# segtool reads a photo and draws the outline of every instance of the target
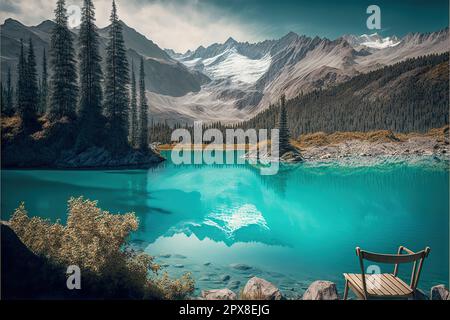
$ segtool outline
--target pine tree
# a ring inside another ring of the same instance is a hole
[[[79,33],[79,47],[80,97],[78,113],[79,117],[80,133],[77,139],[76,150],[81,151],[93,145],[101,144],[101,134],[104,127],[104,119],[102,115],[102,91],[101,84],[102,80],[101,59],[99,52],[99,44],[97,28],[95,25],[95,19],[94,6],[91,0],[84,0],[82,11],[81,23]]]
[[[59,119],[63,117],[67,117],[74,120],[76,116],[76,108],[78,92],[75,53],[73,46],[73,37],[67,26],[67,12],[65,6],[65,0],[58,0],[55,12],[55,25],[52,31],[50,47],[50,62],[51,72],[49,102],[47,107],[48,113],[50,119]]]
[[[27,88],[26,81],[26,69],[27,65],[26,58],[24,52],[24,48],[23,41],[21,38],[21,45],[18,64],[17,67],[17,74],[16,97],[17,111],[20,117],[22,116],[27,106],[26,95]]]
[[[47,63],[46,52],[44,48],[43,52],[42,69],[42,75],[40,87],[40,94],[39,109],[39,113],[44,115],[47,111],[48,97],[48,81]]]
[[[30,111],[34,114],[36,113],[38,106],[39,99],[38,84],[37,70],[35,53],[34,52],[34,47],[31,38],[29,40],[28,54],[27,63],[27,80],[28,88],[27,93],[30,106]]]
[[[37,81],[36,68],[33,45],[30,38],[28,53],[28,57],[25,57],[23,42],[22,40],[18,66],[17,102],[18,108],[18,113],[22,120],[22,127],[26,132],[34,129],[36,122],[36,115],[37,87]]]
[[[148,108],[146,95],[145,82],[144,60],[141,56],[140,62],[140,66],[139,89],[139,120],[140,124],[139,129],[139,138],[138,145],[141,150],[147,150],[148,146],[148,138],[149,140],[148,131]]]
[[[290,139],[290,134],[287,121],[286,100],[284,93],[281,97],[280,102],[279,118],[278,122],[279,136],[279,155],[281,156],[292,149],[289,139]]]
[[[135,147],[136,146],[138,145],[138,117],[137,112],[138,114],[137,105],[137,96],[136,83],[134,67],[134,63],[132,61],[131,72],[131,88],[130,111],[130,138],[129,138],[131,146]]]
[[[25,72],[26,76],[26,108],[22,111],[22,117],[23,123],[26,129],[32,130],[36,124],[37,116],[36,114],[38,106],[39,98],[38,83],[37,85],[38,80],[36,66],[36,61],[33,43],[30,37],[29,41],[28,54],[26,64],[26,68]]]
[[[6,90],[3,84],[3,81],[0,81],[0,107],[1,113],[2,115],[6,114]]]
[[[12,87],[11,74],[11,68],[8,68],[8,69],[5,92],[5,115],[10,116],[14,115],[14,88]]]
[[[107,123],[109,146],[113,152],[119,152],[126,149],[128,145],[128,109],[129,99],[128,95],[129,73],[128,64],[122,31],[122,26],[118,18],[116,5],[114,0],[112,1],[112,10],[110,18],[111,23],[109,31],[109,39],[106,50],[105,94],[105,114]]]

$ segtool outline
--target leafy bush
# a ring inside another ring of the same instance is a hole
[[[162,294],[164,299],[175,300],[186,299],[186,292],[192,293],[195,289],[194,285],[194,281],[190,273],[186,273],[179,278],[174,280],[170,278],[166,271],[162,276],[162,277],[155,279],[154,283],[159,290]]]
[[[76,265],[82,270],[83,282],[83,289],[87,290],[90,296],[100,298],[121,298],[184,299],[193,292],[194,288],[192,277],[187,274],[176,280],[171,280],[165,272],[160,278],[158,274],[159,266],[155,264],[151,256],[131,250],[124,250],[128,236],[133,231],[137,230],[139,223],[134,213],[118,214],[112,214],[97,207],[97,202],[81,198],[71,198],[68,202],[68,218],[65,226],[58,221],[52,223],[48,220],[37,217],[30,218],[23,203],[16,209],[9,222],[11,227],[27,247],[36,254],[47,257],[56,264],[63,266]]]

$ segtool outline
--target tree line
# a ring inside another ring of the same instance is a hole
[[[449,81],[448,70],[449,53],[414,58],[364,74],[357,76],[346,82],[325,90],[318,90],[305,94],[301,93],[296,97],[286,102],[286,108],[289,115],[288,120],[288,125],[294,138],[306,133],[322,132],[331,133],[338,131],[355,131],[390,130],[394,132],[425,132],[432,128],[439,128],[449,123]],[[273,128],[277,122],[280,106],[276,104],[271,106],[248,121],[236,125],[244,129],[251,128]]]
[[[74,46],[74,39],[68,27],[68,19],[65,0],[57,0],[55,12],[55,26],[51,33],[49,71],[47,69],[47,56],[44,49],[42,64],[42,76],[38,79],[33,43],[30,37],[26,50],[22,39],[17,68],[17,82],[14,86],[11,82],[11,69],[7,74],[6,83],[1,82],[1,111],[4,116],[18,115],[21,120],[21,128],[25,133],[30,134],[40,129],[39,118],[43,116],[50,122],[76,121],[78,128],[75,150],[81,152],[92,146],[99,146],[107,148],[115,153],[119,153],[131,147],[147,150],[149,138],[148,121],[148,106],[145,91],[145,83],[144,58],[140,57],[138,86],[137,84],[133,61],[130,69],[123,37],[122,26],[118,17],[116,4],[114,0],[112,2],[105,69],[103,73],[99,51],[99,36],[95,21],[95,10],[92,0],[84,0],[78,40],[78,66]]]
[[[218,122],[206,124],[204,129],[215,128],[221,130],[224,134],[226,129],[258,129],[289,128],[292,137],[297,138],[302,134],[320,132],[332,133],[338,131],[355,131],[390,130],[394,132],[425,132],[432,128],[438,128],[449,124],[449,81],[448,70],[449,53],[443,53],[413,58],[364,74],[359,75],[346,82],[324,90],[316,90],[305,94],[301,93],[296,97],[287,101],[281,99],[279,103],[273,104],[250,120],[229,125]],[[167,125],[155,124],[151,130],[158,132],[153,134],[161,143],[170,143],[171,128]],[[185,127],[192,132],[192,127]]]

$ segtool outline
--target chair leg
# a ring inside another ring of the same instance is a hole
[[[348,281],[346,278],[345,284],[344,295],[343,300],[347,300],[349,287],[348,286]]]

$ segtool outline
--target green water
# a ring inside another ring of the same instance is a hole
[[[261,276],[275,283],[288,295],[295,297],[301,294],[311,281],[321,279],[337,282],[341,293],[343,288],[342,272],[357,272],[359,267],[355,251],[356,245],[370,251],[392,253],[402,244],[415,251],[430,245],[432,251],[425,263],[419,287],[428,290],[435,284],[448,284],[449,256],[449,171],[420,166],[384,165],[367,168],[312,167],[301,165],[282,167],[277,175],[263,177],[257,167],[249,165],[174,165],[170,160],[150,170],[94,171],[2,170],[2,219],[7,219],[20,201],[25,201],[29,214],[65,220],[66,201],[71,196],[82,196],[98,200],[101,208],[120,213],[135,211],[140,220],[140,228],[132,237],[132,244],[154,255],[162,255],[157,259],[173,276],[191,270],[199,289],[233,286],[233,280],[236,292],[251,275]],[[249,270],[236,269],[232,264],[246,264]],[[411,270],[405,267],[401,271],[407,280]],[[391,266],[380,265],[382,272],[391,272]],[[230,280],[220,279],[224,275],[230,275]]]

